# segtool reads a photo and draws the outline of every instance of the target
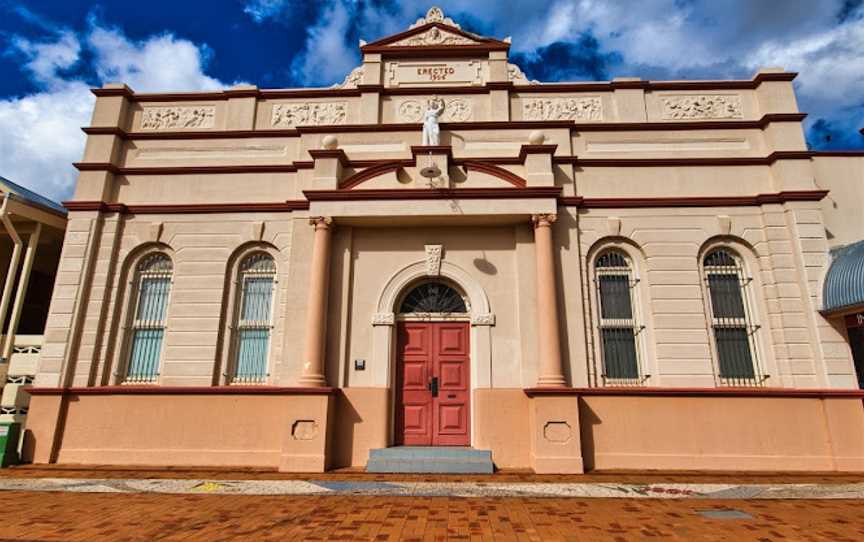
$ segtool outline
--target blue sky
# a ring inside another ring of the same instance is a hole
[[[76,173],[71,163],[80,159],[85,139],[79,128],[88,124],[93,100],[88,88],[120,80],[140,92],[219,89],[239,83],[253,83],[263,88],[325,86],[341,80],[359,62],[358,39],[370,41],[403,30],[429,9],[430,1],[356,0],[150,0],[141,3],[124,0],[0,0],[0,127],[13,136],[0,138],[0,175],[59,200],[70,197]],[[857,131],[864,126],[864,0],[554,0],[550,1],[444,0],[436,3],[467,30],[500,38],[512,36],[511,60],[521,65],[529,77],[543,81],[604,80],[621,76],[637,76],[647,79],[703,79],[748,78],[761,66],[780,66],[800,73],[796,85],[801,110],[810,114],[806,122],[808,143],[815,149],[864,149],[864,138]]]

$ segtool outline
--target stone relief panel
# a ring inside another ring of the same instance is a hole
[[[444,99],[444,110],[440,118],[440,122],[464,122],[472,119],[473,111],[473,105],[471,100],[463,98],[452,98],[450,99]],[[398,122],[412,123],[421,121],[426,108],[424,100],[408,99],[400,102],[397,106],[397,116]]]
[[[512,82],[517,85],[539,84],[539,82],[535,80],[529,80],[519,66],[511,63],[507,63],[508,76],[508,80]]]
[[[165,130],[181,128],[193,128],[204,129],[213,128],[215,123],[215,106],[175,106],[171,107],[150,107],[144,108],[140,127],[144,130]]]
[[[743,114],[741,97],[737,95],[686,95],[665,97],[661,98],[662,110],[662,118],[669,120],[721,119],[742,118]]]
[[[443,255],[443,245],[425,245],[426,261],[426,274],[429,276],[436,276],[440,275],[441,263]]]
[[[331,86],[331,88],[338,89],[353,89],[358,87],[362,80],[364,73],[363,65],[353,69],[345,78],[342,83],[338,83]]]
[[[523,120],[564,120],[587,121],[597,121],[602,120],[602,103],[600,97],[592,97],[572,98],[559,97],[555,98],[531,98],[523,100]]]
[[[347,102],[319,102],[315,103],[298,103],[276,104],[272,108],[271,125],[275,128],[291,128],[306,125],[332,125],[345,124],[347,120]]]
[[[428,46],[451,45],[460,45],[473,44],[478,42],[454,33],[444,31],[436,27],[433,27],[426,31],[416,35],[389,44],[389,46]]]

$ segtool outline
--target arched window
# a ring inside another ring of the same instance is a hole
[[[464,313],[468,312],[464,298],[452,287],[442,282],[424,282],[414,287],[404,298],[400,307],[400,313]]]
[[[268,253],[256,252],[247,257],[240,263],[237,292],[234,359],[232,383],[259,383],[266,382],[268,375],[268,362],[270,341],[272,329],[273,295],[276,278],[276,267],[274,259]]]
[[[131,340],[125,382],[130,383],[152,383],[158,380],[161,354],[166,324],[166,314],[173,269],[172,261],[165,253],[157,252],[145,256],[137,266],[134,284],[134,298],[135,304],[132,311]]]
[[[637,337],[642,328],[638,323],[634,309],[635,289],[637,281],[634,277],[629,259],[621,251],[608,251],[599,255],[595,262],[595,280],[598,303],[599,321],[598,321],[600,348],[604,381],[612,383],[638,383],[642,376],[640,368],[640,356]]]
[[[708,303],[719,375],[721,383],[731,385],[753,385],[757,383],[758,363],[756,352],[755,334],[760,327],[752,321],[748,293],[751,278],[746,277],[739,257],[729,249],[719,248],[709,252],[703,259],[704,278],[708,292]]]

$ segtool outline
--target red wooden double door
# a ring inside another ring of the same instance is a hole
[[[395,439],[397,445],[420,446],[470,446],[470,401],[469,324],[461,322],[403,322],[398,325],[396,396],[396,424]]]

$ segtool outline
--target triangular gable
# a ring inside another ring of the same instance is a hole
[[[361,46],[362,52],[378,52],[392,48],[417,47],[467,46],[474,48],[493,50],[508,50],[510,45],[508,42],[480,36],[462,30],[452,19],[444,17],[439,7],[432,7],[424,18],[420,18],[409,30],[383,38]]]

